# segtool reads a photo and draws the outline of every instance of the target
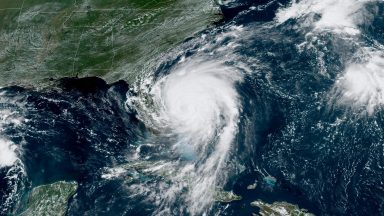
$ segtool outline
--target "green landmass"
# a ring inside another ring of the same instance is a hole
[[[227,203],[240,200],[242,199],[242,197],[233,193],[232,191],[225,191],[220,189],[216,189],[214,197],[214,200],[217,202]]]
[[[178,45],[184,40],[207,27],[220,19],[219,10],[212,0],[64,0],[58,1],[50,0],[0,0],[0,7],[0,74],[0,87],[13,84],[38,86],[48,82],[50,78],[58,78],[66,76],[99,76],[110,82],[123,79],[131,83],[135,81],[138,75],[146,71],[152,70],[156,61],[164,53]]]
[[[67,210],[68,201],[76,192],[78,185],[76,182],[67,182],[62,181],[51,184],[39,186],[33,189],[28,199],[27,208],[20,216],[64,216]]]
[[[260,210],[258,214],[254,214],[252,215],[271,216],[314,216],[314,214],[310,213],[305,209],[301,209],[296,205],[285,202],[275,202],[271,204],[265,203],[260,200],[259,200],[252,202],[251,205],[259,208]]]

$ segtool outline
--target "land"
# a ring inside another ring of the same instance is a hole
[[[259,208],[260,209],[259,214],[254,214],[252,215],[271,216],[314,216],[314,214],[310,213],[305,209],[300,209],[299,206],[285,202],[275,202],[271,204],[266,203],[260,200],[259,200],[252,202],[251,205]]]
[[[61,181],[55,183],[39,186],[33,189],[28,199],[27,208],[24,212],[19,215],[24,216],[34,216],[38,215],[43,216],[64,216],[67,210],[68,201],[76,192],[78,185],[76,182],[67,182]]]
[[[0,72],[0,86],[16,85],[25,85],[40,86],[52,79],[64,77],[78,77],[97,76],[103,78],[108,82],[112,82],[123,79],[130,83],[134,82],[140,74],[153,70],[156,65],[156,61],[165,53],[180,44],[186,39],[205,29],[221,18],[218,8],[213,1],[199,0],[111,0],[107,1],[97,0],[64,0],[60,1],[46,0],[1,0],[0,5]]]

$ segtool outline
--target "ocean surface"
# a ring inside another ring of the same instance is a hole
[[[384,215],[384,0],[309,0],[289,1],[283,0],[235,1],[218,1],[224,16],[223,20],[191,37],[158,59],[155,69],[143,72],[133,85],[123,80],[109,84],[99,77],[54,79],[49,86],[42,88],[11,86],[0,88],[0,215],[15,215],[23,211],[28,193],[36,186],[64,180],[78,182],[78,190],[68,203],[67,215],[250,215],[259,211],[251,202],[258,200],[268,203],[283,201],[297,205],[315,215]],[[218,202],[218,191],[227,191],[239,195],[243,199],[229,202]]]

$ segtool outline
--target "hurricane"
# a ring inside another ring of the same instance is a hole
[[[174,142],[170,142],[171,148],[177,155],[179,161],[175,171],[179,173],[172,179],[177,182],[187,179],[190,189],[187,195],[191,213],[196,214],[210,202],[212,202],[215,188],[221,184],[225,179],[226,174],[225,167],[233,140],[237,132],[237,125],[241,107],[236,89],[236,82],[240,82],[241,76],[237,69],[217,62],[205,62],[201,60],[193,60],[176,67],[169,75],[162,78],[155,83],[151,91],[153,96],[154,106],[157,111],[153,117],[153,124],[163,136],[174,138]],[[177,184],[169,189],[169,193],[174,193],[183,187]],[[170,197],[174,202],[177,197]],[[166,193],[167,197],[173,195]]]
[[[242,108],[242,103],[237,89],[242,80],[245,72],[243,68],[230,64],[236,55],[228,55],[227,50],[234,47],[237,43],[233,42],[217,51],[217,44],[208,44],[203,48],[198,49],[196,57],[186,57],[182,55],[179,61],[167,72],[153,79],[151,75],[138,84],[137,94],[147,96],[143,97],[129,97],[127,104],[136,107],[140,118],[156,132],[156,138],[149,138],[152,145],[156,145],[153,140],[162,140],[156,144],[164,145],[168,149],[170,161],[162,159],[158,166],[160,170],[167,169],[172,175],[169,179],[173,184],[164,188],[160,193],[160,207],[155,214],[171,214],[170,210],[175,202],[184,202],[186,207],[180,207],[180,212],[189,212],[192,216],[206,213],[214,201],[217,191],[224,186],[228,178],[231,174],[228,165],[231,159],[230,154],[233,148],[235,138],[238,132],[238,124]],[[236,39],[242,27],[230,27],[216,37],[219,43],[230,38]],[[208,59],[204,57],[206,52],[217,52],[216,57]],[[203,42],[206,36],[197,39]]]

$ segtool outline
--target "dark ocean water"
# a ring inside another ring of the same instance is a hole
[[[152,82],[139,82],[134,88],[121,81],[109,85],[99,78],[68,78],[55,81],[51,87],[39,90],[16,87],[0,88],[0,111],[12,114],[2,120],[0,135],[17,146],[18,159],[13,166],[0,168],[0,213],[6,215],[15,213],[25,194],[34,186],[62,180],[75,180],[80,184],[76,195],[70,201],[67,215],[203,215],[250,215],[258,209],[250,206],[250,202],[260,199],[266,202],[285,201],[298,205],[317,215],[384,215],[384,49],[384,1],[377,1],[349,4],[345,1],[314,1],[312,5],[303,0],[300,11],[287,1],[235,1],[221,6],[225,17],[222,23],[189,39],[161,60],[157,70],[151,73]],[[243,200],[225,204],[202,200],[201,210],[194,207],[195,197],[187,191],[201,192],[197,186],[201,182],[210,187],[218,186],[242,196]],[[118,167],[133,161],[144,161],[148,164],[167,166],[176,173],[171,176],[149,172],[137,167],[130,173],[111,178],[102,177],[109,168]],[[178,191],[171,186],[190,177],[191,185]],[[197,139],[203,130],[210,130],[211,122],[214,128],[212,137]],[[133,98],[145,98],[148,108],[129,102]],[[180,116],[179,109],[171,109],[180,104],[192,106],[192,111],[183,106],[185,116]],[[168,116],[181,119],[176,128],[170,127]],[[189,175],[180,175],[192,163],[196,171]],[[279,8],[289,8],[288,19],[283,19]],[[206,146],[198,144],[196,148],[191,150],[183,145],[206,142]],[[207,163],[212,159],[221,161],[222,157],[225,165]],[[211,186],[208,173],[218,173]],[[175,194],[176,199],[163,196],[168,190]],[[236,122],[236,133],[228,129],[232,122]],[[161,119],[158,123],[155,117],[145,116],[153,112]],[[195,75],[187,76],[180,71],[193,72],[196,67]],[[246,188],[255,182],[257,186],[254,191]],[[193,93],[201,91],[203,101]],[[162,98],[160,109],[156,101],[158,96]],[[187,88],[189,83],[196,84],[196,89]],[[139,90],[142,84],[151,91]],[[229,130],[231,136],[220,140]],[[339,20],[324,20],[329,16]],[[219,117],[211,117],[217,110]],[[220,149],[220,156],[214,155]],[[226,111],[234,106],[234,111]],[[209,71],[200,74],[200,70]],[[220,60],[220,64],[212,63]]]

